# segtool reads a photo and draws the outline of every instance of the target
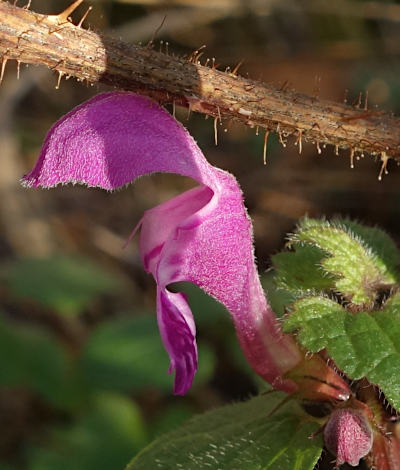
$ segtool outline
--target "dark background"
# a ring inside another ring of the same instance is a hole
[[[120,469],[152,438],[174,427],[195,413],[232,401],[244,399],[267,387],[249,371],[238,347],[228,313],[196,289],[187,287],[197,322],[201,364],[194,386],[185,397],[173,397],[166,353],[162,349],[155,318],[155,287],[153,279],[144,273],[139,258],[136,238],[125,250],[121,248],[143,211],[193,186],[191,180],[166,174],[146,177],[122,191],[111,193],[79,187],[62,187],[48,191],[22,189],[18,179],[33,166],[45,136],[52,123],[75,106],[107,87],[89,86],[63,79],[57,91],[57,74],[44,68],[21,65],[19,81],[15,63],[9,63],[0,90],[0,280],[0,469],[55,470],[85,470]],[[370,106],[398,113],[400,106],[400,3],[380,1],[200,0],[148,1],[95,1],[85,25],[129,42],[146,44],[167,14],[153,47],[182,56],[205,44],[204,60],[215,57],[221,71],[244,60],[239,73],[280,87],[287,81],[292,89],[325,99],[356,103],[360,92],[368,90]],[[384,228],[397,240],[399,236],[400,169],[390,161],[388,175],[378,182],[380,163],[367,155],[355,161],[355,169],[350,169],[349,150],[336,156],[332,147],[323,148],[320,155],[312,144],[304,144],[301,156],[291,137],[283,148],[275,135],[269,138],[267,166],[262,165],[263,137],[242,125],[224,122],[219,130],[219,145],[214,145],[213,120],[193,113],[188,121],[186,110],[177,109],[177,114],[212,163],[235,174],[241,185],[254,226],[258,265],[266,288],[274,295],[267,272],[270,256],[283,248],[286,234],[294,229],[297,220],[307,214],[314,217],[342,215]],[[52,15],[63,10],[70,2],[32,0],[31,10]],[[72,16],[77,23],[90,3],[85,3]]]

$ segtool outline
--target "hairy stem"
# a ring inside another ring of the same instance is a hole
[[[385,164],[389,156],[400,161],[400,120],[385,112],[368,110],[365,102],[354,108],[342,103],[337,103],[274,87],[209,67],[200,65],[196,51],[188,58],[175,57],[155,51],[151,48],[128,44],[72,24],[66,17],[70,12],[54,15],[43,15],[0,1],[0,53],[3,71],[8,60],[15,59],[20,63],[41,64],[57,71],[60,77],[69,76],[92,83],[101,82],[122,89],[131,90],[148,95],[161,102],[169,102],[188,107],[194,111],[210,115],[219,120],[224,119],[240,121],[252,127],[258,126],[266,130],[278,132],[282,140],[289,135],[296,136],[299,152],[302,147],[302,141],[313,141],[319,149],[319,144],[329,144],[342,148],[349,148],[351,157],[356,152],[365,152],[380,156]]]

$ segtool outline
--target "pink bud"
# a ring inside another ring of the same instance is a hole
[[[364,457],[370,452],[373,442],[373,432],[366,416],[362,411],[350,408],[335,409],[329,419],[324,430],[325,445],[331,452],[337,456],[336,463],[337,466],[347,463],[352,466],[357,466],[360,459]]]

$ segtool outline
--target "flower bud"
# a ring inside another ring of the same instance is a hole
[[[337,457],[336,462],[337,467],[347,462],[350,466],[357,466],[360,459],[364,457],[370,452],[373,442],[373,432],[366,416],[362,411],[350,408],[340,408],[333,411],[325,427],[324,431],[325,445]]]

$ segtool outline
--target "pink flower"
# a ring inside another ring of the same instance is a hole
[[[290,393],[298,390],[295,382],[282,376],[305,358],[291,336],[283,335],[261,287],[254,260],[251,223],[243,203],[242,194],[237,182],[232,175],[209,164],[192,138],[180,124],[156,103],[144,97],[124,92],[112,92],[99,95],[71,111],[54,125],[48,134],[35,168],[22,179],[25,186],[47,188],[70,182],[112,190],[130,183],[139,176],[155,172],[175,173],[193,178],[199,182],[199,186],[146,212],[140,222],[140,252],[145,269],[153,275],[157,285],[157,317],[162,340],[170,358],[171,370],[176,370],[174,393],[183,395],[191,385],[197,366],[197,352],[194,321],[184,294],[170,292],[167,288],[168,284],[179,281],[191,281],[226,306],[232,316],[241,346],[248,361],[256,372],[276,388]]]

